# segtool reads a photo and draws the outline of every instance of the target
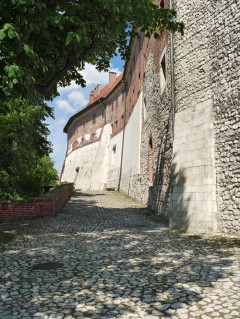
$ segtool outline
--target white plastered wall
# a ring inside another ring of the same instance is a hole
[[[90,144],[76,150],[70,153],[66,158],[65,163],[65,168],[61,180],[62,181],[74,182],[76,189],[86,190],[90,189],[91,180],[93,171],[93,167],[96,157],[99,145],[99,141],[94,143]],[[79,166],[79,171],[77,174],[76,169]]]
[[[123,132],[121,132],[115,136],[110,140],[109,151],[109,166],[108,181],[107,185],[109,188],[113,188],[118,189],[121,160],[122,148],[122,144]]]
[[[133,176],[140,173],[140,151],[141,143],[142,115],[142,111],[143,97],[141,92],[125,129],[124,145],[123,156],[122,175],[121,182],[121,188],[124,192],[129,193],[132,187]]]

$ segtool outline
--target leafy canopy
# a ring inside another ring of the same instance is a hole
[[[43,186],[56,181],[57,177],[57,173],[53,166],[54,164],[47,155],[51,152],[51,144],[47,140],[49,131],[45,122],[46,117],[51,113],[51,109],[43,103],[39,103],[36,105],[31,104],[27,101],[22,99],[10,99],[0,103],[0,193],[0,200],[6,198],[13,199],[34,197],[40,194]]]
[[[20,97],[33,99],[40,95],[49,99],[57,95],[57,85],[64,86],[69,85],[72,79],[78,84],[84,86],[85,82],[79,71],[84,68],[85,63],[90,63],[96,65],[99,71],[108,69],[110,60],[118,50],[124,59],[128,58],[129,51],[128,44],[129,38],[137,29],[149,36],[154,33],[156,38],[162,30],[178,31],[183,32],[183,24],[175,21],[176,14],[173,10],[162,9],[152,0],[93,0],[89,1],[77,0],[1,0],[0,5],[0,97]]]

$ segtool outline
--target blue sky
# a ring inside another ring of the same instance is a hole
[[[51,156],[55,163],[55,167],[60,174],[65,155],[66,149],[67,134],[63,133],[63,129],[68,120],[71,116],[85,107],[88,103],[90,91],[93,88],[98,84],[102,84],[102,87],[108,83],[108,72],[101,72],[97,71],[93,65],[87,64],[85,70],[81,72],[86,80],[86,87],[84,88],[81,87],[72,82],[70,86],[64,88],[60,88],[59,91],[60,95],[51,102],[48,103],[48,105],[54,108],[55,119],[48,119],[47,121],[50,132],[49,139],[53,145],[53,152]],[[124,61],[118,56],[111,60],[111,66],[109,71],[114,71],[119,74],[123,72]]]

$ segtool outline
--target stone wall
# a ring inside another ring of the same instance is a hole
[[[159,214],[167,215],[167,209],[169,205],[170,182],[171,174],[172,142],[173,137],[172,128],[171,82],[170,69],[170,58],[168,40],[168,35],[164,32],[160,40],[146,39],[144,51],[146,52],[145,65],[145,76],[144,81],[142,123],[143,123],[142,132],[141,157],[141,189],[140,200],[148,205],[149,208]],[[162,76],[161,63],[163,58],[165,54],[166,79],[164,80]],[[150,147],[149,143],[152,143],[152,158],[150,158]]]
[[[91,112],[101,112],[105,104],[106,118],[98,121],[100,131],[91,144],[79,146],[79,151],[73,143],[76,135],[70,137],[70,149],[65,161],[65,168],[62,179],[74,181],[77,187],[84,189],[107,187],[117,189],[119,185],[119,177],[121,173],[120,190],[148,205],[155,212],[169,216],[171,226],[190,230],[203,232],[220,230],[228,232],[240,233],[240,192],[239,167],[240,159],[239,130],[239,55],[238,26],[240,3],[235,0],[180,0],[174,0],[173,5],[178,14],[178,19],[185,23],[185,35],[174,34],[175,106],[172,100],[171,92],[170,43],[168,34],[164,31],[159,41],[142,37],[131,42],[131,57],[126,66],[123,77],[124,83],[105,100],[95,106],[87,116],[91,121]],[[111,125],[111,135],[103,142],[109,147],[108,156],[101,140],[104,126]],[[83,134],[91,136],[93,127],[89,124]],[[82,113],[75,123],[89,113],[86,108],[86,114]],[[99,180],[102,171],[104,177],[100,187]],[[77,166],[81,167],[78,173],[74,172]],[[122,102],[126,93],[126,105]],[[124,137],[123,155],[121,149]]]
[[[213,104],[215,139],[215,153],[216,159],[217,181],[218,224],[220,230],[232,233],[240,233],[240,101],[240,81],[240,51],[239,30],[240,8],[240,2],[235,0],[220,0],[216,1],[212,1],[211,15],[212,19],[211,30],[211,38],[210,47],[212,56],[211,67],[211,73]]]
[[[185,23],[185,32],[184,36],[174,35],[175,94],[176,106],[172,169],[173,175],[170,214],[170,226],[195,231],[215,231],[217,227],[216,184],[215,153],[215,143],[213,125],[213,109],[211,79],[211,62],[212,58],[210,50],[211,36],[211,32],[210,27],[212,22],[211,9],[211,5],[208,1],[186,0],[181,1],[175,0],[174,6],[178,13],[178,18]]]

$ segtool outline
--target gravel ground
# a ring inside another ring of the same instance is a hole
[[[32,318],[36,319],[109,318],[136,318],[155,319],[159,318],[204,319],[216,318],[227,319],[240,319],[240,272],[239,263],[240,239],[218,236],[211,237],[185,234],[168,229],[166,220],[154,216],[136,202],[121,193],[113,192],[96,192],[86,193],[76,192],[64,209],[55,217],[23,221],[10,224],[1,224],[0,229],[7,230],[16,234],[15,240],[5,245],[0,257],[0,319],[9,319]]]

